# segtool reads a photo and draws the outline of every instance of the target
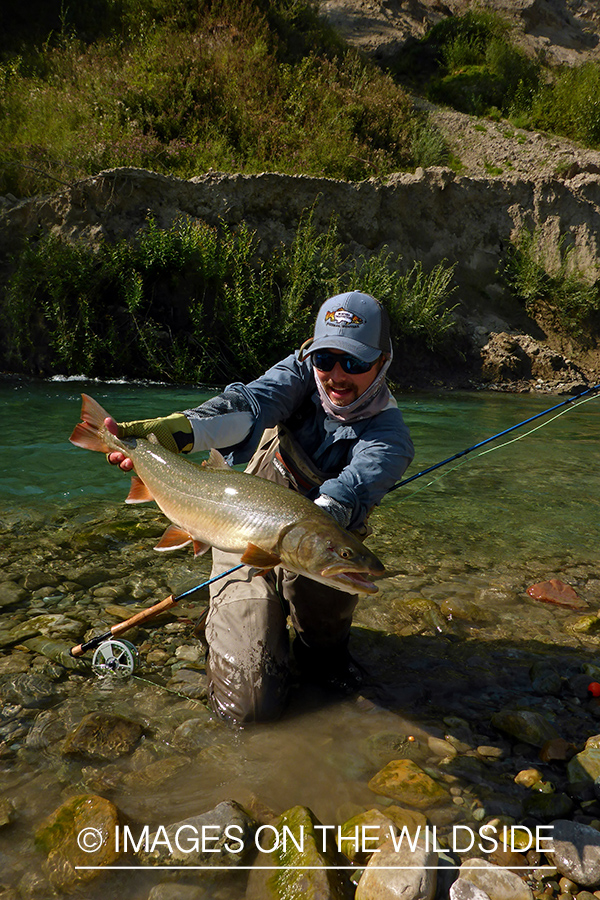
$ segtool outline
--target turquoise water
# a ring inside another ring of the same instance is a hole
[[[470,556],[484,566],[488,560],[524,561],[532,557],[565,556],[596,560],[600,517],[600,472],[597,459],[600,439],[600,399],[594,398],[554,418],[556,412],[388,495],[373,517],[376,543],[402,546],[403,554]],[[103,464],[100,455],[83,452],[69,444],[68,436],[79,418],[81,390],[92,394],[115,418],[123,420],[162,414],[196,405],[212,394],[202,390],[155,385],[66,382],[5,382],[0,385],[2,428],[0,440],[0,490],[3,512],[15,520],[30,513],[68,511],[88,502],[125,499],[127,485],[121,473]],[[566,399],[552,395],[517,395],[488,392],[397,395],[418,452],[408,474],[416,473]]]

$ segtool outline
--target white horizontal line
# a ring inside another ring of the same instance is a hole
[[[258,865],[248,866],[234,865],[215,865],[200,866],[192,865],[177,866],[173,865],[105,866],[75,866],[75,870],[156,870],[160,869],[189,871],[190,870],[229,870],[233,871],[259,869],[264,870],[349,870],[354,871],[367,866],[359,864],[352,866],[262,866]],[[449,866],[378,866],[372,867],[381,870],[436,870],[463,869],[476,870],[487,869],[487,867],[456,864]],[[554,868],[548,865],[528,866],[497,866],[492,864],[495,870],[511,871],[518,870],[536,870],[541,871]]]

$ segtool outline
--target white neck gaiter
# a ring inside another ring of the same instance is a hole
[[[384,380],[392,360],[390,357],[384,364],[373,382],[356,400],[345,406],[336,406],[329,398],[314,368],[313,372],[321,403],[324,410],[329,417],[345,423],[349,423],[373,416],[385,408],[389,402],[390,396],[389,390]]]

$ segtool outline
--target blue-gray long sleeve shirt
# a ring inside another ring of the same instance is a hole
[[[194,450],[207,449],[210,445],[219,448],[230,464],[248,463],[258,445],[264,430],[283,423],[317,468],[329,475],[316,493],[330,497],[351,511],[348,527],[352,529],[362,524],[371,510],[400,478],[414,457],[414,447],[400,411],[392,397],[388,406],[374,416],[347,424],[327,416],[320,402],[310,359],[300,361],[297,354],[292,354],[271,368],[262,376],[248,384],[236,383],[229,385],[222,394],[185,413],[191,421],[195,439]],[[215,416],[219,417],[218,428],[211,427],[211,422],[216,425]]]

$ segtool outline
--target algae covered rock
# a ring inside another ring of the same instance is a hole
[[[348,900],[352,895],[352,887],[331,836],[331,831],[325,828],[307,807],[296,806],[285,812],[270,824],[261,826],[256,833],[256,845],[261,851],[250,874],[246,896],[246,900],[289,900],[297,897],[303,900]],[[264,869],[268,866],[275,866],[274,870]]]
[[[72,797],[51,814],[38,829],[35,835],[36,847],[47,854],[46,869],[50,880],[56,887],[64,889],[94,878],[99,874],[99,870],[77,868],[85,866],[107,866],[113,864],[119,857],[116,838],[120,817],[116,806],[104,797],[89,794]]]
[[[410,760],[394,760],[388,764],[371,779],[368,786],[375,793],[389,797],[407,806],[418,809],[425,809],[449,801],[450,797],[448,791],[421,769],[417,764]]]

